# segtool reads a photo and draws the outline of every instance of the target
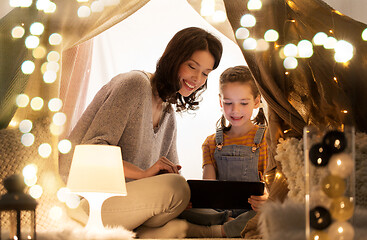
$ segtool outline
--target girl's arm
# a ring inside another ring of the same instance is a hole
[[[204,164],[203,171],[203,179],[212,180],[216,180],[216,172],[214,166],[211,164],[206,164],[205,166]]]

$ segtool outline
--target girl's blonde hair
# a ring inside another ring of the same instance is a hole
[[[231,67],[227,69],[220,75],[219,84],[220,91],[222,92],[224,84],[237,82],[247,84],[250,86],[252,94],[255,98],[261,95],[259,91],[252,75],[248,67],[246,66],[234,66],[236,67]],[[254,120],[253,121],[254,124],[261,125],[266,124],[266,121],[263,109],[261,108],[260,108],[258,113]],[[222,114],[221,118],[217,121],[217,127],[223,129],[224,131],[228,131],[230,129],[231,125],[226,126],[226,120],[223,114]]]

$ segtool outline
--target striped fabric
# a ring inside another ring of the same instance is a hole
[[[215,134],[208,136],[202,146],[203,160],[203,168],[207,164],[213,164],[217,171],[217,166],[214,157],[214,153],[216,146],[215,138]],[[224,146],[236,144],[237,145],[253,146],[255,134],[258,129],[258,126],[255,126],[247,135],[235,138],[229,138],[224,132]],[[267,164],[267,159],[268,155],[267,150],[267,144],[264,136],[260,144],[259,160],[258,165],[259,176],[263,177]]]

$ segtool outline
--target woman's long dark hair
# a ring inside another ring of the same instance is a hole
[[[222,54],[222,45],[218,38],[203,29],[195,27],[189,27],[177,32],[169,42],[163,54],[157,63],[155,73],[152,79],[152,85],[155,91],[157,91],[160,98],[164,101],[172,104],[176,104],[176,110],[179,112],[185,110],[193,110],[197,109],[198,102],[198,98],[203,91],[208,87],[206,81],[203,86],[199,88],[188,97],[184,97],[178,92],[181,88],[180,81],[178,74],[179,68],[181,64],[189,59],[196,50],[208,50],[213,56],[215,60],[213,70],[218,67]]]
[[[260,96],[260,93],[254,80],[253,76],[250,71],[250,69],[246,66],[237,66],[226,69],[220,76],[219,85],[221,91],[224,85],[228,83],[232,83],[237,82],[247,84],[250,86],[252,95],[253,95],[255,99],[256,97]],[[260,108],[258,113],[254,120],[252,120],[254,124],[261,125],[262,125],[266,124],[266,120],[264,112],[262,108]],[[221,118],[217,121],[217,128],[220,128],[224,130],[224,131],[228,131],[231,127],[231,125],[227,126],[226,124],[226,120],[223,114],[222,114]]]

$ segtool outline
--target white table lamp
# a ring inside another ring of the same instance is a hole
[[[122,160],[122,156],[120,147],[108,145],[77,145],[75,148],[67,184],[67,188],[69,188],[71,192],[75,193],[83,197],[88,201],[90,210],[88,222],[85,228],[95,230],[104,230],[104,228],[101,217],[101,206],[106,199],[113,196],[126,196],[127,194],[124,174]]]

